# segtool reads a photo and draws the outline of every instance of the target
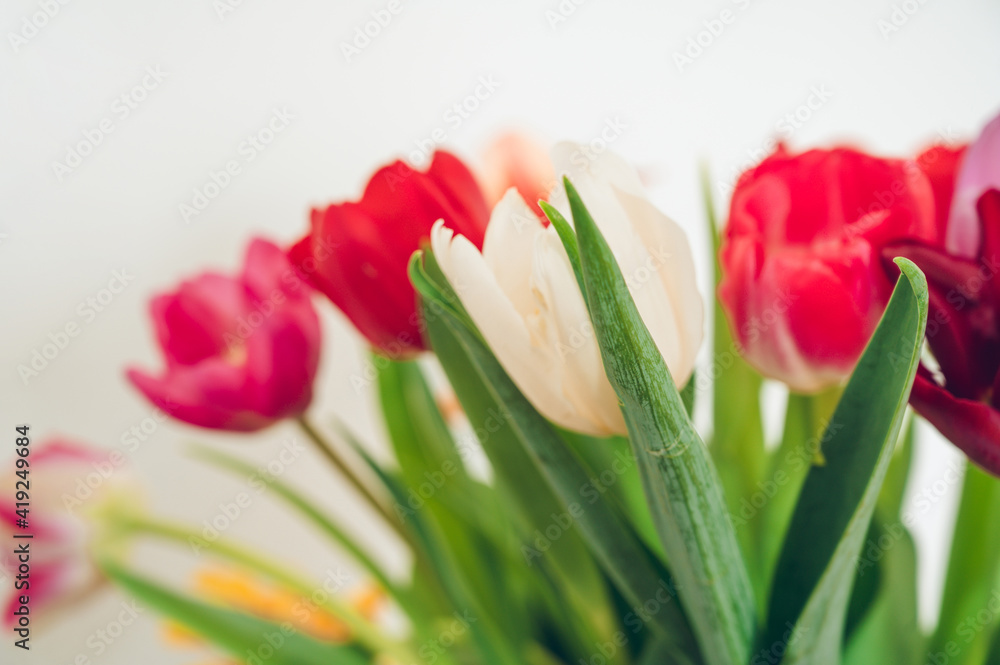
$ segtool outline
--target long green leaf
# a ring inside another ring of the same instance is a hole
[[[105,560],[100,563],[105,573],[139,601],[189,628],[242,661],[252,658],[275,665],[363,665],[371,661],[352,646],[323,643],[278,625],[244,614],[212,605],[178,594],[127,570],[111,560]]]
[[[960,506],[954,533],[938,627],[929,646],[929,653],[946,653],[951,664],[981,663],[988,646],[989,631],[980,626],[978,616],[981,611],[992,613],[990,605],[996,602],[996,583],[1000,574],[1000,529],[996,528],[997,518],[1000,513],[1000,481],[971,464],[967,464]]]
[[[568,512],[570,523],[576,525],[597,559],[631,606],[636,607],[654,601],[663,588],[672,589],[672,581],[661,574],[648,551],[624,519],[602,495],[592,502],[581,491],[591,483],[588,471],[550,423],[541,416],[520,392],[489,350],[472,324],[461,313],[446,305],[448,299],[426,273],[418,255],[411,264],[411,279],[424,298],[430,338],[460,398],[482,393],[469,385],[475,376],[504,415],[506,427],[493,434],[484,445],[488,453],[495,446],[516,446],[527,455],[536,473],[540,472],[545,484],[560,499],[557,511],[546,516],[549,525],[559,529],[558,543],[574,532],[560,527],[557,522]],[[660,632],[678,649],[690,649],[690,633],[683,615],[675,602],[668,598],[658,603],[659,611],[650,617],[653,628]],[[543,546],[552,539],[544,538],[544,529],[538,535]],[[470,404],[462,403],[471,417]],[[540,553],[534,548],[532,558]]]
[[[381,586],[402,604],[406,605],[407,593],[390,579],[381,567],[338,525],[310,500],[301,493],[279,479],[270,477],[266,479],[268,488],[294,508],[350,554],[370,574],[378,581]],[[220,468],[249,477],[257,473],[254,465],[222,451],[197,445],[193,450],[195,456]]]
[[[754,593],[724,501],[721,486],[707,449],[692,425],[665,362],[641,318],[613,254],[568,178],[565,184],[578,237],[589,308],[607,375],[619,398],[656,525],[702,653],[709,665],[742,665],[747,661],[756,626]]]
[[[825,434],[822,449],[823,464],[812,466],[802,489],[775,573],[766,629],[761,647],[766,650],[780,645],[787,649],[783,665],[839,665],[845,617],[858,558],[903,419],[907,401],[915,375],[927,316],[927,290],[925,277],[914,264],[904,259],[896,259],[902,274],[879,324],[854,371]]]
[[[493,500],[490,505],[476,505],[474,501],[483,497],[475,494],[459,450],[454,442],[417,364],[413,362],[384,362],[379,365],[378,380],[383,416],[400,465],[400,473],[408,490],[407,505],[396,507],[401,518],[410,519],[419,514],[424,518],[425,547],[437,564],[436,575],[443,580],[452,600],[467,604],[473,599],[490,599],[489,603],[479,603],[480,611],[479,624],[489,628],[513,649],[522,649],[527,640],[529,616],[511,609],[518,603],[510,596],[518,587],[509,576],[496,574],[504,568],[504,551],[496,548],[488,533],[477,526],[476,522],[506,522],[502,504]],[[482,515],[470,521],[468,512],[482,511]],[[499,654],[501,649],[489,646]],[[480,631],[486,637],[492,633]]]
[[[917,613],[917,574],[915,545],[909,531],[898,520],[887,524],[880,522],[866,541],[862,554],[871,567],[858,566],[861,581],[879,571],[878,596],[847,643],[843,665],[869,665],[873,663],[891,663],[895,665],[921,665],[925,664],[924,637],[919,628]]]

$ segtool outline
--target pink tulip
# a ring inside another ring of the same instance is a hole
[[[182,283],[175,292],[158,296],[151,301],[151,313],[166,362],[166,369],[157,377],[136,369],[128,370],[128,378],[153,403],[180,420],[202,427],[238,431],[260,430],[281,419],[301,415],[312,401],[312,386],[318,366],[321,337],[318,318],[310,299],[310,293],[280,248],[269,242],[258,238],[250,243],[242,275],[231,277],[209,272]]]
[[[980,221],[977,206],[983,194],[992,189],[1000,189],[1000,114],[987,124],[976,141],[968,148],[962,161],[955,186],[946,238],[946,250],[955,255],[969,259],[976,257],[981,244]]]
[[[515,132],[507,132],[497,137],[489,146],[485,152],[479,178],[484,194],[491,209],[502,199],[508,189],[513,186],[544,223],[548,221],[537,204],[540,199],[547,199],[556,182],[554,169],[545,148],[523,134]]]
[[[13,459],[5,465],[4,482],[0,487],[0,536],[5,544],[4,553],[0,558],[10,584],[4,584],[10,595],[4,599],[4,624],[10,626],[16,618],[13,611],[20,606],[20,596],[28,595],[30,616],[35,617],[59,602],[74,599],[93,587],[100,577],[88,554],[88,527],[75,510],[83,501],[91,501],[111,476],[106,471],[113,468],[104,452],[59,439],[40,444],[32,444],[27,475],[29,486],[30,506],[26,514],[27,528],[17,526],[23,517],[15,512],[15,463]],[[20,563],[14,553],[15,546],[28,542],[30,554],[30,571],[28,579],[18,579]],[[33,534],[32,539],[14,539],[13,534]],[[15,583],[26,581],[27,588],[16,588]],[[105,474],[99,474],[98,468],[105,470]]]

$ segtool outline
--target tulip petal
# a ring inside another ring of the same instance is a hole
[[[553,148],[553,162],[558,172],[567,173],[611,248],[642,316],[679,387],[684,385],[692,373],[703,335],[703,302],[695,284],[693,259],[684,231],[649,202],[637,173],[623,158],[608,150],[594,157],[578,145],[564,142]],[[565,216],[568,212],[568,202],[562,189],[553,194],[553,203]]]
[[[175,293],[158,296],[151,301],[150,308],[158,339],[168,364],[192,365],[223,351],[226,345],[225,333],[234,331],[239,315],[245,310],[246,294],[241,285],[228,277],[214,273],[206,273],[193,280],[183,282]]]
[[[625,434],[627,430],[618,403],[617,397],[606,376],[603,362],[586,305],[568,257],[559,236],[551,229],[536,235],[535,259],[531,274],[533,290],[548,309],[547,321],[552,325],[550,345],[554,346],[559,362],[561,391],[577,414],[590,422],[589,432],[600,435]]]
[[[704,304],[693,277],[696,273],[692,252],[686,235],[681,227],[645,199],[620,190],[618,197],[646,252],[646,263],[637,267],[633,275],[633,297],[640,291],[644,297],[635,299],[644,321],[661,323],[648,325],[658,347],[666,360],[678,388],[685,386],[693,371],[697,354],[704,337]],[[647,281],[660,288],[650,289],[647,298],[645,285]],[[668,354],[667,349],[676,349]],[[644,276],[653,273],[650,278]]]
[[[993,475],[1000,475],[1000,412],[985,403],[955,397],[934,382],[924,369],[916,378],[911,395],[910,402],[919,413],[938,429],[941,434],[959,448],[976,464]]]
[[[539,342],[538,335],[545,333],[544,328],[532,331],[513,303],[514,299],[534,302],[536,310],[540,304],[532,294],[517,293],[510,296],[504,292],[479,251],[464,236],[456,235],[440,221],[433,228],[431,239],[435,259],[498,360],[521,391],[546,417],[565,427],[579,431],[589,431],[588,423],[579,416],[561,393],[550,389],[553,379],[559,372],[553,348]]]
[[[988,123],[979,136],[969,147],[962,162],[955,188],[946,240],[946,246],[949,251],[966,258],[973,258],[978,255],[980,239],[980,227],[976,207],[977,201],[987,189],[1000,189],[1000,115]]]
[[[500,287],[523,318],[531,314],[535,306],[531,293],[530,279],[533,262],[533,255],[537,236],[544,231],[544,226],[532,212],[517,190],[510,188],[494,209],[487,227],[482,254],[487,266],[495,277]]]

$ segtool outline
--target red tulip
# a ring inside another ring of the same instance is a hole
[[[940,206],[947,214],[947,227],[937,243],[906,242],[890,245],[883,250],[884,265],[891,278],[899,273],[891,259],[902,254],[915,262],[928,277],[929,311],[926,338],[939,370],[934,372],[922,363],[909,400],[915,409],[982,468],[1000,477],[1000,285],[996,280],[1000,265],[1000,116],[988,123],[977,140],[960,157],[945,161],[934,191]]]
[[[935,220],[938,233],[936,243],[941,245],[945,244],[949,216],[953,200],[956,176],[963,157],[967,149],[966,145],[951,146],[936,144],[926,149],[917,156],[916,161],[922,172],[926,175],[931,186],[935,203]]]
[[[10,579],[10,595],[4,599],[4,623],[9,626],[17,619],[13,612],[20,604],[20,595],[28,595],[30,616],[34,616],[58,604],[73,600],[94,587],[100,577],[88,554],[89,529],[86,523],[74,510],[85,500],[93,500],[95,494],[103,492],[114,468],[107,453],[63,440],[54,440],[31,445],[28,472],[31,502],[26,528],[17,525],[22,517],[15,512],[15,466],[13,458],[4,467],[4,482],[0,487],[0,536],[10,548],[5,547],[0,562]],[[14,554],[15,545],[30,543],[30,587],[20,591],[15,590],[14,585],[20,562]],[[31,539],[14,539],[13,534],[34,534]]]
[[[238,431],[260,430],[281,419],[300,415],[309,405],[318,364],[321,339],[319,321],[306,288],[280,248],[269,242],[258,238],[249,245],[242,274],[235,278],[208,272],[182,284],[175,292],[155,297],[150,305],[158,339],[166,360],[166,368],[158,378],[137,369],[128,370],[128,378],[151,402],[183,421],[202,427]]]
[[[487,205],[472,173],[458,158],[446,152],[437,151],[427,172],[414,171],[400,161],[379,169],[369,181],[360,201],[340,203],[312,211],[310,233],[289,250],[289,257],[315,288],[325,294],[352,322],[377,350],[389,356],[407,356],[424,349],[420,317],[416,309],[416,296],[407,274],[409,258],[429,237],[433,225],[439,218],[481,248],[489,215]]]
[[[940,370],[937,375],[922,365],[916,379],[910,401],[916,410],[969,456],[971,460],[995,475],[1000,475],[1000,321],[1000,287],[996,279],[1000,266],[1000,190],[992,189],[981,195],[977,205],[981,243],[978,255],[973,259],[964,258],[939,247],[916,243],[890,246],[884,249],[885,265],[888,271],[892,256],[905,256],[915,262],[927,276],[929,291],[929,311],[926,338]]]
[[[906,237],[934,241],[937,237],[933,195],[928,179],[914,163],[874,157],[849,148],[809,151],[795,156],[780,145],[774,154],[741,176],[734,192],[721,255],[723,276],[718,293],[734,336],[748,361],[764,375],[784,381],[794,390],[809,393],[840,382],[849,375],[877,323],[894,283],[882,270],[880,249],[888,242]]]

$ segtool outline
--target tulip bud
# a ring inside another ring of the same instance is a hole
[[[748,362],[766,376],[784,381],[793,391],[814,392],[841,382],[849,375],[880,318],[894,283],[882,271],[880,250],[890,239],[913,238],[932,241],[937,237],[933,195],[926,176],[914,163],[873,157],[849,148],[814,150],[794,156],[780,145],[776,152],[741,177],[732,198],[729,218],[720,255],[723,275],[718,294],[734,337]]]
[[[137,369],[129,369],[128,378],[152,403],[178,419],[201,427],[238,431],[257,431],[281,419],[301,415],[311,402],[313,381],[318,367],[321,338],[318,318],[310,299],[310,290],[304,285],[280,248],[259,238],[250,244],[242,274],[233,278],[209,272],[182,283],[176,292],[159,296],[150,303],[159,342],[168,366],[158,378]]]
[[[335,204],[312,212],[310,233],[290,249],[289,258],[307,280],[334,303],[377,350],[391,357],[404,357],[425,349],[421,333],[422,322],[416,308],[416,296],[407,274],[408,259],[429,238],[431,226],[441,218],[480,247],[489,213],[485,201],[472,174],[460,160],[449,153],[437,151],[427,172],[416,171],[399,161],[376,172],[370,180],[360,201]]]
[[[567,255],[553,226],[544,226],[513,187],[494,208],[481,253],[472,243],[440,221],[431,235],[434,255],[464,306],[509,376],[541,413],[563,427],[593,435],[625,434],[626,430],[616,395],[607,378],[588,312]],[[648,201],[635,171],[619,157],[607,151],[591,161],[570,159],[581,147],[566,143],[556,146],[552,157],[557,172],[568,174],[614,252],[640,312],[679,388],[691,375],[703,332],[703,304],[696,288],[691,251],[683,231]],[[551,201],[567,218],[571,217],[564,192],[558,190]]]
[[[958,176],[944,243],[898,242],[883,249],[883,264],[889,276],[896,276],[892,257],[903,256],[911,259],[928,277],[929,307],[926,341],[937,365],[937,372],[931,372],[925,364],[920,367],[910,398],[911,405],[975,463],[990,473],[1000,476],[1000,279],[1000,187],[988,187],[991,178],[1000,178],[1000,119],[998,115],[969,148]],[[970,216],[963,198],[975,191],[981,191]]]

